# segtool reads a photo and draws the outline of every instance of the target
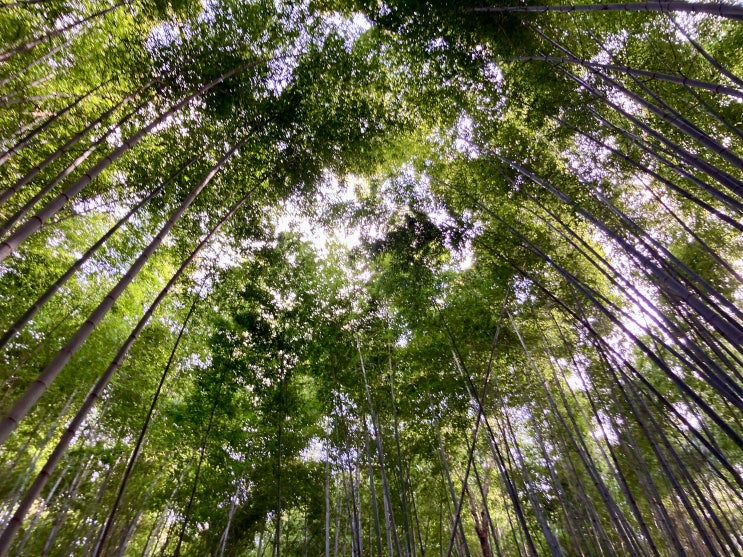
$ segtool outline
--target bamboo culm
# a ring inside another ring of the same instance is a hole
[[[134,329],[125,343],[120,349],[116,357],[88,395],[83,405],[67,428],[33,485],[22,501],[13,517],[0,538],[0,557],[4,557],[15,534],[19,528],[26,514],[65,452],[70,442],[73,438],[97,400],[101,395],[116,371],[122,364],[130,348],[151,317],[161,301],[165,298],[182,274],[222,225],[233,216],[246,200],[247,195],[226,214],[212,230],[199,244],[171,278]]]
[[[174,104],[165,112],[125,141],[91,168],[87,172],[24,224],[20,226],[18,230],[0,244],[0,262],[8,257],[23,241],[36,232],[54,215],[87,186],[102,172],[146,137],[158,126],[189,103],[228,78],[248,68],[266,62],[261,60],[253,63],[245,64],[230,70]]]
[[[134,206],[111,228],[88,249],[60,278],[45,291],[23,315],[11,325],[0,340],[0,350],[4,349],[8,344],[52,297],[108,240],[118,230],[128,222],[132,215],[136,213],[141,207],[157,195],[169,184],[181,174],[196,158],[192,158],[178,170],[165,182],[156,188]]]
[[[80,20],[75,21],[63,27],[54,30],[40,37],[31,40],[23,44],[0,53],[0,62],[4,62],[14,56],[31,50],[41,44],[87,23],[97,18],[102,17],[124,5],[124,3],[120,3],[92,14]]]
[[[223,155],[183,202],[172,214],[160,231],[140,255],[127,272],[112,289],[52,361],[28,388],[11,410],[0,423],[0,445],[4,443],[19,423],[62,370],[70,359],[87,339],[118,298],[126,289],[182,215],[211,180],[247,139],[243,139]]]
[[[0,193],[0,205],[4,204],[12,195],[16,193],[23,187],[28,184],[41,172],[57,159],[68,151],[92,130],[98,125],[105,121],[109,117],[118,109],[151,86],[153,81],[141,87],[134,92],[126,96],[120,101],[107,110],[82,130],[73,136],[66,142],[52,153],[43,161],[35,166],[22,177],[17,180],[12,186]]]
[[[141,452],[145,436],[157,405],[161,392],[174,360],[183,335],[197,305],[198,297],[192,303],[179,331],[178,335],[174,344],[154,395],[134,447],[128,460],[126,469],[120,481],[116,498],[110,509],[93,553],[93,557],[98,557],[104,549],[107,538],[122,498],[135,464]]]
[[[529,61],[540,61],[561,64],[571,64],[593,69],[623,73],[637,77],[644,77],[654,80],[663,81],[680,85],[689,88],[696,88],[736,98],[743,99],[743,91],[737,88],[725,85],[689,78],[679,75],[675,75],[646,70],[638,69],[619,64],[606,64],[588,61],[571,56],[561,57],[545,55],[532,55],[508,58],[503,60],[504,62]]]
[[[722,2],[710,3],[700,3],[681,1],[647,0],[643,2],[623,3],[607,3],[576,5],[529,5],[485,7],[474,7],[467,10],[476,13],[520,12],[529,13],[564,12],[646,12],[708,14],[736,20],[743,20],[743,7]]]
[[[12,157],[20,152],[24,148],[29,145],[34,138],[62,117],[96,92],[107,83],[103,83],[96,86],[86,93],[78,96],[70,103],[66,105],[63,109],[51,116],[27,134],[0,156],[0,166],[4,165]]]
[[[5,237],[7,233],[11,231],[12,227],[21,219],[33,210],[34,206],[56,187],[65,180],[84,162],[102,145],[106,144],[109,137],[120,129],[119,126],[124,124],[136,114],[138,108],[130,112],[116,124],[112,126],[100,137],[95,141],[52,180],[35,194],[0,226],[0,237]]]

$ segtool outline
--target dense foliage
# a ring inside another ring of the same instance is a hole
[[[503,3],[443,0],[171,0],[7,0],[0,4],[0,389],[0,555],[235,555],[460,555],[742,555],[743,548],[743,30],[740,4],[651,1],[634,4]]]

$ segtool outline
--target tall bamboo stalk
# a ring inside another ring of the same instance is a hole
[[[211,180],[244,143],[246,138],[235,144],[212,168],[176,210],[172,214],[160,231],[140,255],[130,268],[72,337],[65,346],[30,386],[0,423],[0,444],[3,444],[40,397],[90,335],[118,298],[126,289],[182,215]]]
[[[130,348],[141,332],[160,303],[167,295],[183,273],[212,237],[227,220],[232,217],[250,194],[238,202],[217,224],[213,230],[204,238],[171,278],[139,322],[117,354],[112,363],[100,378],[71,422],[30,489],[19,506],[0,538],[0,557],[4,556],[8,549],[26,514],[45,485],[53,471],[64,454],[69,444],[84,421],[87,415],[110,381],[115,371],[120,367]]]
[[[703,3],[669,0],[648,0],[643,2],[623,3],[574,4],[566,5],[528,5],[479,7],[469,8],[469,11],[483,14],[487,13],[510,12],[516,13],[573,12],[636,12],[685,13],[714,15],[735,20],[743,20],[743,8],[722,2],[709,3]]]

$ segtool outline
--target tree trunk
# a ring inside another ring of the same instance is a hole
[[[365,441],[364,446],[367,459],[367,464],[369,477],[370,495],[372,509],[372,513],[376,537],[377,557],[383,557],[382,541],[376,490],[374,478],[374,473],[372,465],[373,460],[370,447],[370,434],[367,426],[365,429]]]
[[[81,131],[77,133],[40,163],[35,166],[21,178],[19,179],[9,188],[0,193],[0,205],[4,204],[12,195],[16,193],[23,187],[28,184],[42,171],[61,156],[67,152],[92,130],[93,128],[102,123],[118,109],[151,86],[154,82],[149,82],[124,98],[102,114]]]
[[[235,493],[232,498],[226,526],[224,531],[220,539],[219,547],[216,553],[219,557],[223,557],[229,536],[230,527],[237,507],[240,484],[238,479],[236,481],[236,486]]]
[[[166,181],[151,192],[133,207],[111,228],[84,253],[54,284],[50,286],[18,320],[11,325],[0,340],[0,350],[4,349],[8,344],[52,297],[100,248],[118,230],[127,223],[133,214],[158,194],[190,165],[196,158],[192,158]]]
[[[157,235],[142,253],[126,273],[108,294],[53,360],[29,387],[0,424],[0,446],[4,443],[20,422],[85,341],[118,298],[126,289],[175,224],[208,183],[247,139],[243,139],[227,152],[207,174],[186,199],[173,213]]]
[[[32,218],[21,226],[17,231],[0,244],[0,262],[8,257],[17,246],[30,236],[36,232],[54,215],[96,178],[96,177],[160,125],[186,105],[228,78],[250,67],[266,62],[264,59],[253,63],[245,64],[226,72],[191,94],[172,105],[170,109],[123,142],[123,144],[104,157],[56,198],[50,202]]]
[[[393,411],[393,424],[397,455],[397,464],[400,481],[401,500],[402,504],[403,522],[403,527],[405,532],[407,556],[412,557],[414,553],[413,543],[409,521],[409,513],[407,500],[406,483],[406,478],[402,459],[400,443],[397,410],[394,387],[394,376],[392,362],[391,350],[388,345],[388,358],[391,402]]]
[[[67,39],[44,54],[40,56],[16,72],[4,78],[0,79],[0,87],[3,87],[12,81],[20,77],[24,77],[28,75],[28,71],[34,66],[42,62],[48,58],[59,52],[63,49],[68,47],[71,43],[71,39]]]
[[[330,557],[330,524],[331,520],[330,497],[330,464],[328,451],[326,447],[325,483],[324,481],[325,527],[325,552],[324,557]]]
[[[389,537],[391,531],[395,545],[396,555],[402,555],[402,552],[397,533],[396,524],[390,489],[387,475],[380,429],[376,417],[366,374],[366,370],[360,346],[357,341],[357,351],[359,355],[360,364],[365,387],[366,396],[369,407],[377,453],[380,465],[380,471],[383,487],[386,528]]]
[[[588,61],[573,57],[562,57],[543,55],[533,55],[529,56],[522,56],[503,59],[504,62],[519,61],[540,61],[561,64],[570,64],[577,65],[587,68],[605,71],[614,71],[637,77],[644,77],[654,80],[678,84],[688,88],[697,88],[732,97],[743,99],[743,93],[740,89],[720,84],[689,78],[683,76],[667,74],[658,72],[638,69],[619,64],[606,64]]]
[[[248,197],[248,195],[240,201],[233,208],[201,242],[176,272],[142,318],[119,351],[115,359],[98,381],[87,397],[77,414],[68,427],[30,489],[24,498],[13,517],[0,538],[0,557],[4,557],[14,536],[31,506],[65,452],[70,442],[107,385],[127,354],[129,349],[154,312],[156,308],[169,292],[181,275],[210,239],[227,220],[231,218]]]
[[[180,557],[182,544],[190,521],[191,514],[191,510],[197,490],[201,470],[206,454],[206,450],[217,409],[220,396],[224,381],[223,376],[216,393],[214,393],[214,397],[209,419],[201,442],[199,458],[191,491],[186,508],[176,547],[173,553],[174,557]]]
[[[65,114],[74,108],[84,100],[92,95],[107,83],[104,83],[96,86],[86,93],[79,96],[60,111],[50,117],[17,142],[0,156],[0,167],[4,164],[13,156],[17,154],[22,149],[29,145],[34,138],[36,136],[58,120]]]
[[[108,13],[124,5],[125,4],[121,3],[92,14],[80,20],[75,21],[61,28],[56,29],[42,36],[16,47],[0,53],[0,62],[3,62],[18,54],[29,51],[41,44],[78,27],[96,18],[105,16]]]
[[[520,12],[542,13],[547,12],[608,12],[612,11],[627,12],[646,12],[708,14],[736,20],[743,20],[743,7],[727,4],[721,2],[712,4],[681,1],[649,0],[644,2],[573,5],[546,5],[479,7],[469,8],[469,11],[477,13]]]
[[[181,340],[199,299],[197,296],[190,307],[186,317],[183,322],[175,342],[155,393],[136,442],[129,459],[124,473],[120,482],[116,498],[110,509],[99,539],[93,553],[94,557],[99,557],[104,548],[107,537],[135,464],[140,454],[148,427],[151,421],[163,387],[176,355]]]

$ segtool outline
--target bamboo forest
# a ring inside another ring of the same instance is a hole
[[[392,557],[743,556],[743,5],[737,0],[651,0],[623,3],[558,0],[0,0],[0,556]]]

